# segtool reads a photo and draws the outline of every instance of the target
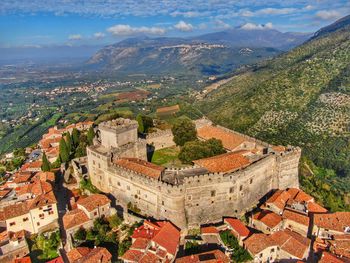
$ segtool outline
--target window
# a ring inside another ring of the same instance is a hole
[[[29,220],[29,218],[27,217],[25,218],[23,218],[23,222],[25,222]]]
[[[253,183],[253,179],[251,177],[250,182],[251,185]]]
[[[117,184],[119,187],[121,185],[119,181],[118,180]]]
[[[213,189],[211,192],[211,197],[214,197],[216,193],[215,189],[214,191]]]
[[[164,201],[162,201],[162,205],[164,206]]]
[[[95,165],[96,164],[94,159],[93,161],[93,165]]]
[[[271,250],[271,254],[272,253],[275,251],[273,247]]]
[[[240,185],[240,191],[244,190],[243,189],[243,185]]]
[[[190,194],[188,197],[188,200],[192,200],[192,196]]]
[[[12,222],[8,225],[12,226],[16,225],[16,222]]]
[[[99,162],[98,167],[99,168],[101,168],[101,164]]]
[[[37,222],[37,226],[40,226],[40,222]]]
[[[98,215],[97,214],[96,210],[94,213],[94,216]]]
[[[230,187],[229,192],[229,193],[233,193],[234,191],[234,187]]]

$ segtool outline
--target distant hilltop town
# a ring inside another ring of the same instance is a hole
[[[164,133],[144,139],[139,139],[137,135],[138,125],[136,121],[125,119],[117,119],[99,124],[97,130],[98,135],[94,145],[88,147],[87,152],[89,174],[93,184],[103,192],[110,193],[116,198],[117,203],[122,205],[127,210],[128,205],[135,206],[147,215],[151,215],[158,219],[169,220],[181,228],[195,227],[204,224],[213,223],[221,221],[223,216],[240,216],[258,204],[261,198],[274,189],[285,189],[299,186],[298,179],[298,165],[301,152],[300,148],[275,146],[257,140],[219,126],[215,126],[208,120],[202,119],[195,121],[199,140],[214,138],[221,140],[227,152],[221,155],[194,161],[194,165],[185,168],[177,169],[166,168],[147,162],[146,144],[154,144],[156,149],[162,147],[160,141],[164,140],[164,145],[168,146],[172,141],[171,135]]]
[[[0,186],[0,262],[10,263],[15,262],[80,263],[93,262],[110,263],[116,260],[128,263],[145,262],[260,262],[332,262],[350,262],[350,212],[330,212],[299,188],[298,171],[301,149],[293,146],[276,146],[216,125],[204,118],[192,122],[197,142],[206,142],[215,139],[222,143],[223,153],[205,158],[193,160],[190,165],[181,167],[161,166],[149,161],[151,155],[162,150],[175,148],[175,136],[170,129],[156,130],[143,136],[139,136],[139,121],[120,118],[99,123],[97,127],[93,122],[80,122],[63,128],[51,127],[34,149],[26,149],[25,163],[13,172],[7,172]],[[85,153],[81,147],[87,145]]]

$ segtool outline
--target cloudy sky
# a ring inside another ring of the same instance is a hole
[[[247,30],[257,29],[264,30],[273,28],[282,31],[313,32],[343,16],[350,14],[350,0],[243,0],[127,0],[0,0],[0,47],[28,46],[69,45],[99,45],[112,43],[127,37],[139,35],[160,36],[186,36],[195,35],[237,27]]]

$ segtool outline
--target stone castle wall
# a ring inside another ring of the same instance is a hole
[[[173,140],[173,135],[170,129],[166,129],[168,130],[161,130],[157,132],[149,134],[146,138],[147,144],[152,144],[155,148],[155,150],[175,146],[175,142]]]

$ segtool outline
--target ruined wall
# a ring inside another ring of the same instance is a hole
[[[149,144],[153,144],[156,150],[169,147],[175,146],[175,142],[173,140],[173,135],[171,130],[170,129],[168,130],[164,130],[149,134],[146,139],[148,145]]]

